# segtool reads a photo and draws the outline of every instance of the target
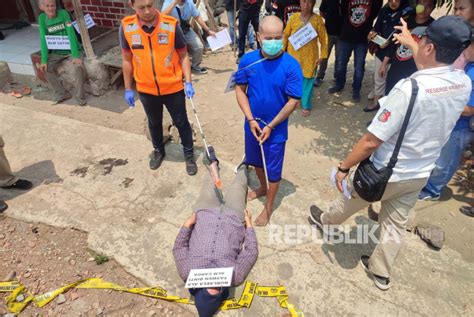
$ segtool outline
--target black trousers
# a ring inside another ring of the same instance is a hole
[[[148,124],[154,149],[164,153],[163,134],[163,129],[162,125],[163,117],[163,105],[165,105],[172,119],[173,123],[177,128],[183,145],[183,150],[185,154],[193,154],[193,140],[192,129],[187,116],[184,90],[172,94],[157,96],[143,93],[139,93],[139,97],[144,107],[148,120]]]
[[[247,10],[240,8],[239,13],[239,51],[238,56],[239,58],[244,55],[245,51],[245,46],[246,36],[248,29],[250,23],[252,23],[255,33],[259,31],[259,11],[254,8]],[[260,49],[260,45],[256,37],[257,45]]]

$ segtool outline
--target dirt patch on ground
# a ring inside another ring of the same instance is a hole
[[[17,279],[28,289],[30,294],[42,294],[86,277],[99,277],[104,280],[128,287],[148,287],[128,273],[112,259],[98,265],[95,261],[102,262],[107,258],[98,256],[88,249],[87,242],[87,234],[73,229],[56,228],[40,224],[31,224],[19,221],[0,215],[0,280],[4,279],[15,274]],[[191,314],[178,305],[137,295],[107,290],[77,290],[73,289],[64,294],[64,298],[57,298],[43,308],[37,308],[34,304],[30,304],[25,310],[23,314],[29,316],[106,316],[191,316]],[[7,314],[5,302],[6,293],[0,293],[0,314]]]

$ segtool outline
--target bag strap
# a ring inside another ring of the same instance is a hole
[[[178,14],[179,20],[183,20],[181,15],[181,11],[179,7],[176,6],[177,14]]]
[[[410,78],[412,85],[412,91],[410,99],[409,104],[404,120],[393,152],[389,162],[388,167],[393,169],[396,164],[398,160],[398,156],[401,145],[408,125],[410,117],[412,113],[418,92],[418,87],[417,82],[414,78]]]
[[[176,8],[177,12],[180,22],[181,26],[183,23],[183,22],[186,23],[188,22],[182,18],[181,11],[179,7],[178,6],[174,7]]]

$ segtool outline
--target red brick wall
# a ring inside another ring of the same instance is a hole
[[[119,26],[122,18],[126,15],[131,14],[130,10],[128,6],[128,0],[81,0],[82,7],[85,14],[90,13],[94,20],[96,24],[102,26],[106,27],[110,27]]]

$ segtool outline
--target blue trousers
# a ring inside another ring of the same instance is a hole
[[[365,69],[365,62],[366,56],[368,49],[368,45],[366,42],[362,43],[351,43],[339,40],[337,44],[336,73],[336,87],[340,89],[344,88],[346,81],[347,66],[353,51],[354,53],[354,64],[353,91],[360,92],[364,75]]]
[[[468,129],[460,129],[458,130],[453,130],[447,142],[442,149],[440,156],[436,162],[436,165],[431,174],[426,186],[422,190],[421,195],[426,194],[432,197],[439,197],[443,189],[449,182],[455,173],[459,165],[463,149],[474,139],[474,132],[472,132]]]

